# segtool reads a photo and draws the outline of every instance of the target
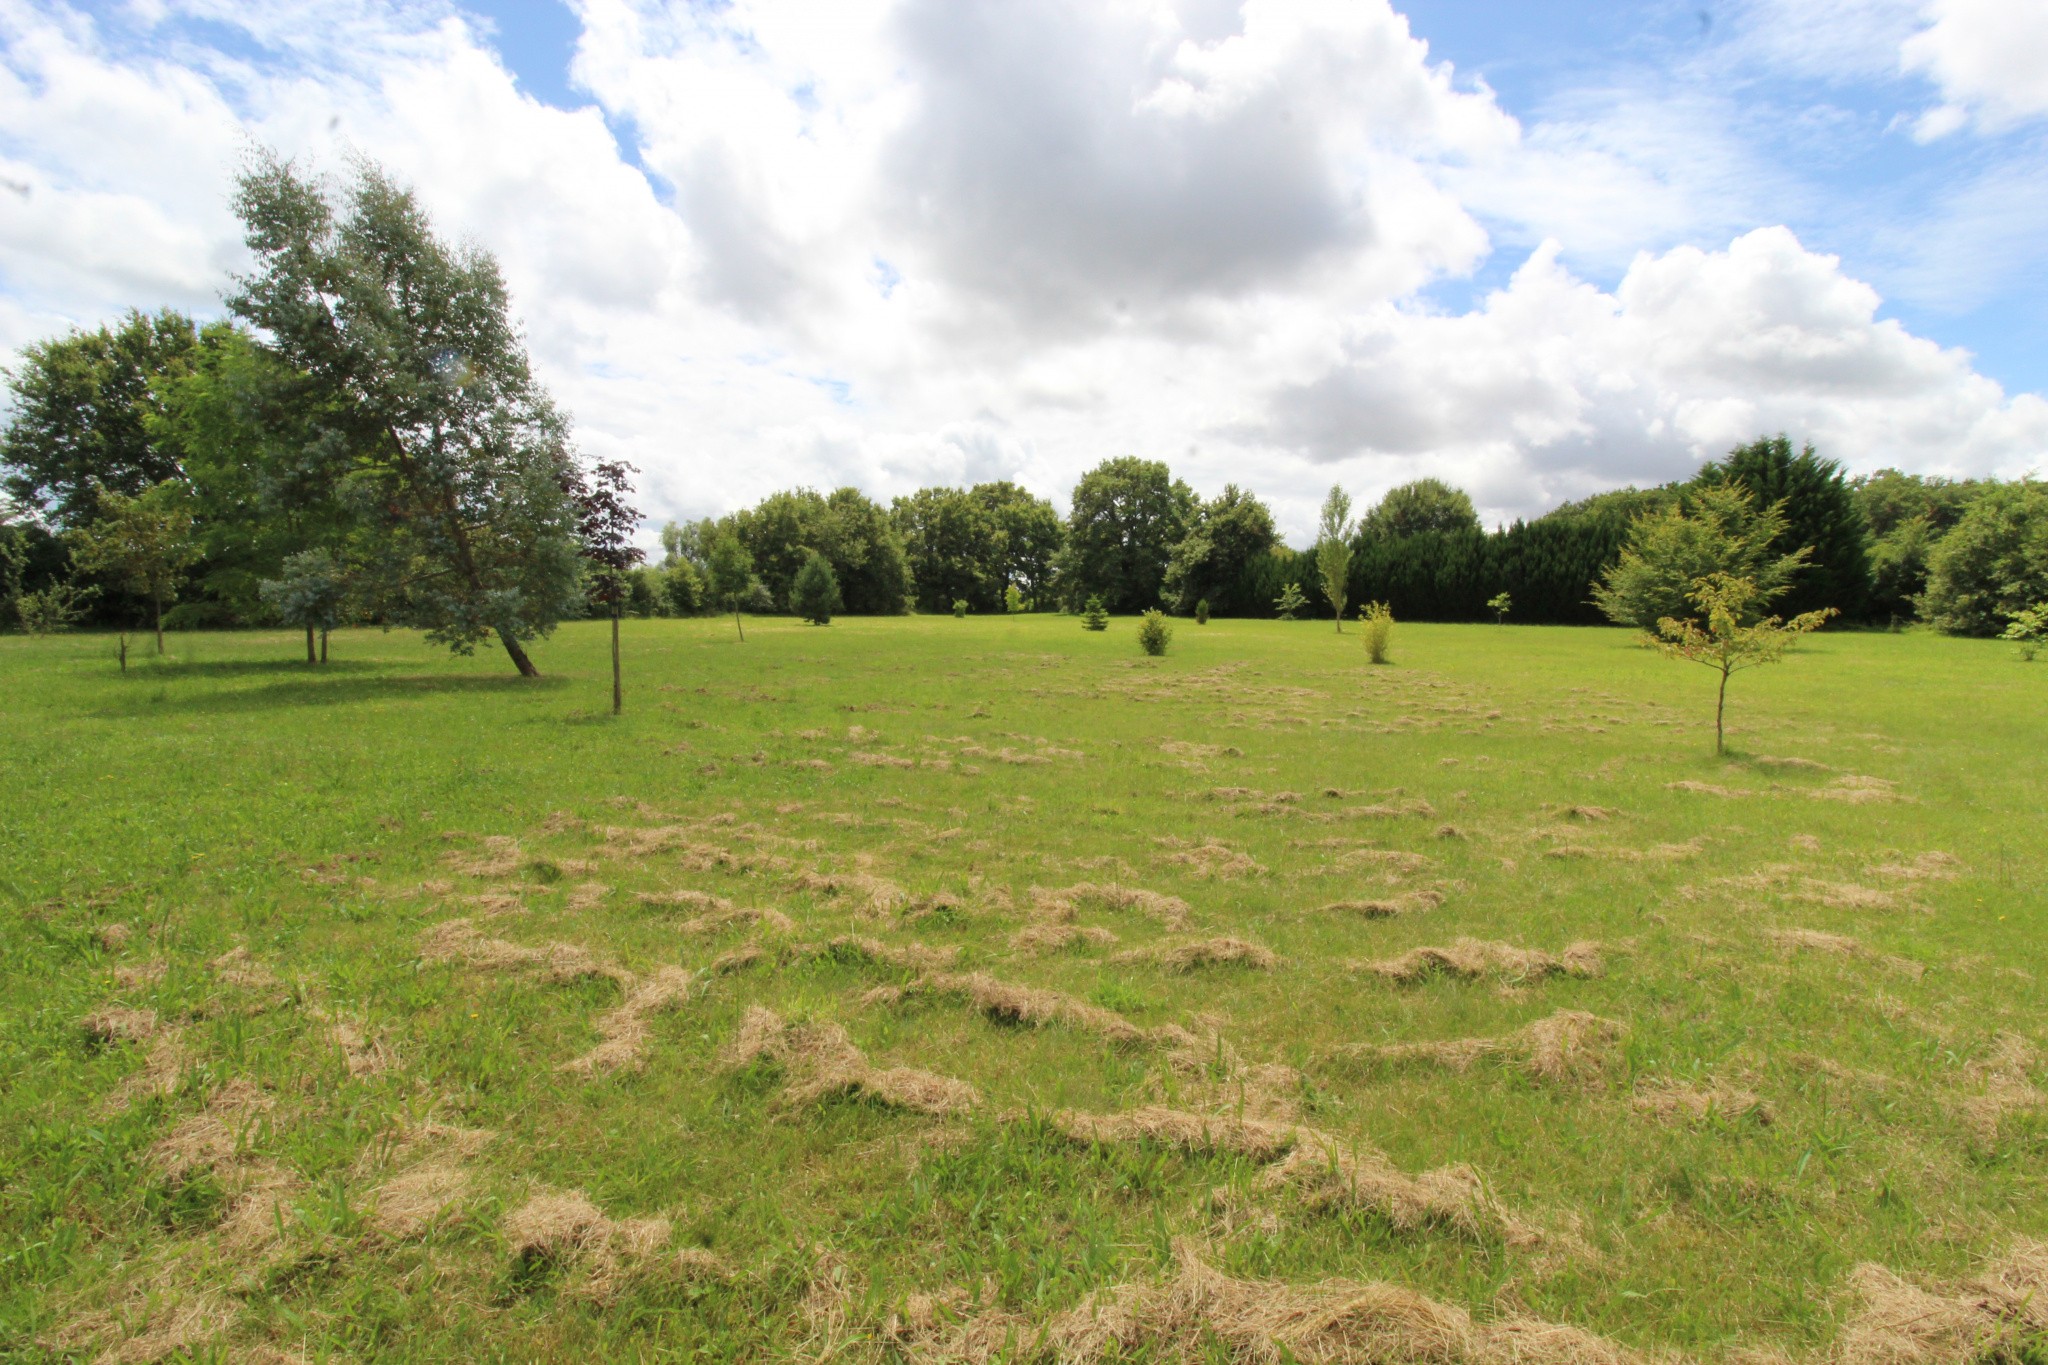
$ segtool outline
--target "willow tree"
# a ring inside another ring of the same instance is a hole
[[[366,592],[377,614],[465,655],[494,634],[522,676],[538,675],[523,643],[547,634],[579,598],[578,471],[565,420],[533,376],[496,262],[486,251],[443,243],[412,193],[369,162],[357,162],[344,186],[334,191],[267,155],[241,174],[234,202],[257,265],[227,302],[300,386],[296,411],[316,414],[308,438],[339,454],[339,479],[358,518]]]

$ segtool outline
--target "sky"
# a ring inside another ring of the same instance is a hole
[[[247,256],[227,198],[237,169],[261,146],[342,184],[353,157],[370,157],[414,188],[443,233],[497,255],[534,360],[589,456],[634,462],[651,521],[725,513],[782,487],[854,485],[883,500],[927,484],[1013,479],[1063,505],[1079,474],[1112,455],[1162,459],[1205,496],[1233,481],[1263,496],[1298,543],[1332,483],[1367,506],[1391,485],[1430,475],[1466,488],[1491,524],[1610,487],[1679,478],[1736,444],[1781,431],[1851,469],[2016,477],[2048,469],[2048,0],[1729,0],[1551,5],[1463,0],[473,0],[0,0],[0,361],[40,338],[164,305],[212,318]]]

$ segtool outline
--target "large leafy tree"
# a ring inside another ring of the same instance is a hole
[[[1183,539],[1175,546],[1164,579],[1165,594],[1177,610],[1191,615],[1199,601],[1209,600],[1216,612],[1234,612],[1247,605],[1234,600],[1233,591],[1256,560],[1268,554],[1278,539],[1270,510],[1256,497],[1231,483],[1215,498],[1200,504]]]
[[[1747,583],[1743,607],[1760,611],[1782,597],[1809,556],[1805,547],[1785,554],[1777,551],[1786,523],[1777,505],[1760,508],[1745,487],[1724,481],[1697,488],[1685,503],[1637,518],[1619,559],[1593,590],[1593,600],[1612,621],[1655,633],[1663,618],[1691,619],[1698,608],[1696,585],[1718,574]]]
[[[1428,533],[1453,533],[1480,529],[1480,524],[1470,496],[1435,478],[1426,478],[1391,488],[1361,520],[1360,529],[1366,536],[1388,539]]]
[[[1805,547],[1811,554],[1805,569],[1784,593],[1783,608],[1793,616],[1828,608],[1855,618],[1863,613],[1871,586],[1866,524],[1859,504],[1838,462],[1820,458],[1810,444],[1795,453],[1788,438],[1782,434],[1754,441],[1703,467],[1695,482],[1702,486],[1726,482],[1746,489],[1759,507],[1779,507],[1784,524],[1769,548],[1781,556]]]
[[[1103,462],[1081,478],[1072,495],[1066,544],[1059,559],[1058,575],[1063,598],[1076,607],[1091,596],[1100,596],[1111,612],[1138,612],[1158,605],[1172,552],[1186,536],[1199,502],[1187,484],[1173,477],[1165,463],[1121,456]]]
[[[2028,479],[1991,487],[1976,498],[1956,525],[1932,550],[1927,590],[1922,600],[1923,614],[1939,628],[1950,633],[1983,636],[1997,635],[2014,615],[2048,597],[2048,485]]]
[[[968,492],[957,488],[929,487],[894,500],[891,515],[895,527],[901,536],[915,588],[917,610],[934,614],[948,611],[955,600],[965,600],[974,612],[994,612],[1002,609],[1006,537],[986,505]]]
[[[1955,526],[1980,494],[1993,485],[1977,480],[1954,480],[1887,469],[1850,481],[1850,490],[1867,528],[1871,584],[1866,613],[1873,620],[1910,619],[1917,613],[1921,594],[1927,589],[1931,552],[1944,535]]]
[[[581,595],[575,463],[565,421],[531,373],[496,262],[483,250],[452,248],[438,238],[413,195],[371,164],[360,162],[335,198],[284,162],[264,157],[240,177],[235,203],[257,264],[228,302],[284,372],[293,375],[316,440],[346,464],[346,480],[362,518],[365,569],[384,618],[426,630],[429,639],[465,653],[495,635],[522,676],[538,674],[523,644],[550,631]]]
[[[755,570],[776,605],[790,606],[795,578],[813,549],[825,557],[841,589],[845,611],[851,614],[899,614],[907,608],[912,577],[901,536],[887,511],[857,490],[847,486],[825,496],[806,488],[772,494],[755,507],[733,514],[726,525],[748,551]]]
[[[184,370],[200,341],[193,320],[167,309],[152,316],[131,310],[119,324],[29,344],[7,376],[13,407],[0,438],[0,478],[9,497],[60,529],[83,525],[97,513],[99,490],[130,497],[182,475],[176,451],[151,432],[148,419],[158,409],[163,382]]]
[[[1015,585],[1022,596],[1036,605],[1043,602],[1051,590],[1057,557],[1065,541],[1066,528],[1052,503],[1007,480],[976,484],[968,494],[984,508],[1001,537],[1000,562],[995,572],[1004,585]]]

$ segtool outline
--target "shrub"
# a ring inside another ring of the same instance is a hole
[[[1138,632],[1138,640],[1145,654],[1159,657],[1165,653],[1172,637],[1172,628],[1168,623],[1163,612],[1157,609],[1150,609],[1143,613]]]
[[[1085,629],[1091,631],[1106,631],[1108,624],[1108,615],[1100,595],[1094,595],[1088,599],[1084,610],[1082,623]]]
[[[969,603],[967,599],[959,598],[953,600],[951,607],[952,613],[956,619],[964,619],[968,613]]]
[[[2044,644],[2048,644],[2048,601],[2043,601],[2013,613],[2010,623],[2002,633],[2000,638],[2017,643],[2021,660],[2032,662]]]
[[[836,576],[824,556],[813,549],[808,554],[791,585],[792,604],[798,616],[817,625],[827,625],[841,605],[840,591]]]
[[[759,578],[751,578],[745,591],[738,599],[738,605],[749,613],[757,615],[773,615],[777,609],[772,592]]]
[[[1198,599],[1195,609],[1194,618],[1197,625],[1207,625],[1210,614],[1209,602],[1207,598]]]
[[[1004,600],[1005,610],[1012,614],[1021,613],[1024,608],[1022,592],[1014,582],[1006,586],[1004,593]]]
[[[1285,620],[1294,620],[1307,604],[1307,600],[1298,583],[1288,583],[1273,604],[1279,618]]]
[[[68,583],[56,582],[39,591],[23,592],[16,597],[14,605],[23,631],[35,637],[69,629],[82,619],[90,602],[96,595],[96,590],[89,588],[81,590]]]
[[[1504,591],[1487,600],[1486,607],[1496,615],[1496,624],[1504,624],[1506,617],[1512,609],[1512,598],[1508,592]]]
[[[1395,618],[1385,602],[1371,602],[1361,608],[1360,617],[1364,644],[1371,664],[1384,664],[1389,662],[1389,651]]]

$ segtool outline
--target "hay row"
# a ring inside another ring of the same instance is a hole
[[[1356,964],[1352,970],[1362,970],[1398,983],[1409,984],[1439,973],[1466,979],[1494,976],[1521,983],[1556,975],[1584,978],[1600,976],[1604,970],[1601,944],[1589,941],[1574,942],[1557,955],[1500,942],[1461,937],[1448,946],[1422,946],[1388,959]]]
[[[1110,960],[1117,963],[1151,963],[1174,972],[1184,973],[1211,966],[1241,967],[1261,971],[1273,970],[1281,964],[1277,955],[1263,946],[1233,937],[1218,937],[1202,940],[1158,944],[1117,954]]]
[[[1583,1078],[1604,1069],[1627,1028],[1624,1024],[1583,1011],[1560,1010],[1508,1034],[1421,1042],[1355,1046],[1334,1054],[1337,1061],[1376,1063],[1389,1066],[1428,1065],[1463,1072],[1485,1057],[1510,1061],[1542,1080],[1557,1082]]]
[[[420,951],[422,960],[432,963],[458,962],[487,971],[508,971],[536,968],[557,985],[594,977],[610,979],[629,989],[636,980],[629,971],[595,955],[580,945],[558,942],[535,948],[483,936],[468,918],[454,918],[437,924],[423,934]]]
[[[594,1025],[602,1040],[593,1050],[560,1065],[559,1070],[586,1075],[636,1071],[644,1066],[649,1017],[685,1002],[690,994],[692,975],[680,967],[663,967],[651,977],[632,986],[618,1006],[600,1016]]]
[[[1084,882],[1061,888],[1032,887],[1030,891],[1034,915],[1041,919],[1063,922],[1071,922],[1081,908],[1094,907],[1116,911],[1135,911],[1171,930],[1185,928],[1191,915],[1189,904],[1179,897],[1118,883],[1094,883]]]
[[[733,1039],[719,1056],[727,1069],[741,1069],[763,1059],[778,1064],[790,1080],[783,1099],[789,1105],[816,1104],[832,1098],[856,1098],[892,1108],[939,1116],[960,1113],[980,1103],[979,1093],[967,1082],[908,1067],[875,1068],[837,1023],[813,1022],[791,1025],[764,1007],[750,1007]]]

